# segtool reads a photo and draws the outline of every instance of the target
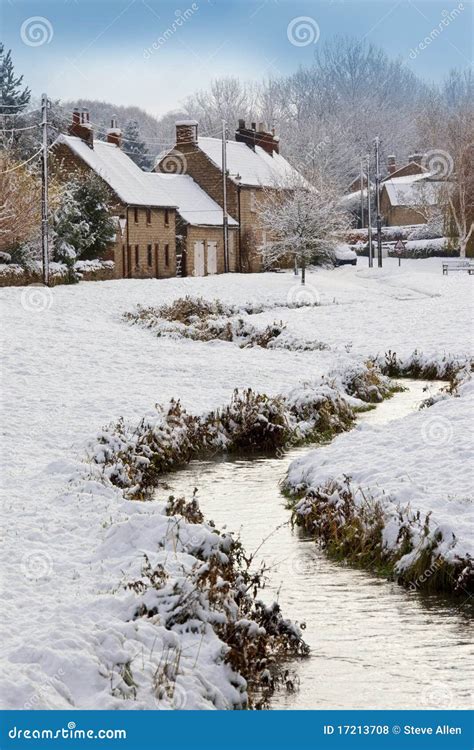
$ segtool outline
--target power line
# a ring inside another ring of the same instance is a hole
[[[17,128],[4,128],[0,127],[0,131],[3,132],[19,132],[29,130],[40,127],[40,126],[37,122],[36,124],[29,126]]]
[[[26,165],[38,156],[39,156],[42,151],[41,147],[35,154],[21,164],[18,164],[11,168],[0,172],[0,174],[6,174],[13,171],[17,170]]]

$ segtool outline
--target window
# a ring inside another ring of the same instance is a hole
[[[135,265],[138,266],[139,264],[139,245],[135,245]]]
[[[165,208],[164,219],[165,226],[169,226],[169,210]]]
[[[169,245],[167,244],[165,244],[165,249],[164,247],[165,255],[165,264],[168,268],[169,264]]]
[[[148,267],[151,267],[153,265],[152,252],[152,246],[153,245],[149,244],[147,246],[147,261]]]
[[[250,193],[250,211],[252,212],[256,212],[256,195],[254,190],[253,189]]]
[[[134,221],[137,225],[139,220],[138,215],[138,209],[136,206],[134,209]]]
[[[152,218],[152,213],[150,208],[147,208],[146,211],[146,222],[149,226],[151,224]]]

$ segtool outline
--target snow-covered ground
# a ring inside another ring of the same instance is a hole
[[[109,666],[121,660],[131,639],[136,649],[153,653],[151,630],[135,641],[129,622],[130,603],[119,589],[124,569],[133,578],[142,549],[151,552],[156,543],[138,521],[146,513],[153,524],[154,505],[139,507],[124,500],[117,491],[77,479],[88,442],[108,423],[122,416],[137,421],[156,404],[178,396],[188,410],[198,413],[228,401],[235,387],[249,387],[272,394],[389,350],[406,357],[416,349],[432,356],[472,354],[472,278],[462,273],[442,277],[440,259],[408,261],[385,260],[384,269],[368,269],[361,258],[358,266],[308,273],[304,292],[291,273],[223,276],[191,279],[109,281],[57,287],[51,290],[34,287],[1,289],[2,329],[3,521],[6,540],[2,576],[3,707],[67,708],[152,707],[153,702],[142,695],[142,703],[112,696]],[[321,351],[242,349],[232,343],[166,339],[122,320],[123,313],[140,305],[159,305],[189,293],[237,305],[249,302],[287,305],[305,297],[321,306],[291,310],[283,306],[252,317],[255,325],[263,327],[274,320],[286,322],[289,335],[325,342],[331,348]],[[191,675],[190,706],[211,707],[207,681],[219,686],[218,702],[227,700],[230,690],[210,639],[205,642],[201,678]]]

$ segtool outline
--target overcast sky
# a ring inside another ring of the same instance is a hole
[[[392,56],[400,56],[412,70],[427,80],[440,80],[452,67],[465,68],[472,64],[473,3],[454,0],[373,0],[369,2],[353,0],[204,0],[67,0],[0,0],[2,9],[2,40],[13,50],[14,62],[35,95],[45,90],[51,98],[74,99],[81,97],[110,101],[117,104],[138,105],[157,116],[177,107],[187,94],[206,86],[214,76],[237,75],[247,80],[290,73],[301,64],[310,64],[319,46],[336,34],[347,34],[366,39],[382,47]]]

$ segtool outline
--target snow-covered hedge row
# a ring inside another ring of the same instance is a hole
[[[457,257],[460,253],[450,248],[449,240],[446,238],[432,238],[428,239],[410,240],[405,243],[405,248],[401,253],[397,252],[392,248],[388,248],[388,255],[392,257],[413,258],[444,257]]]
[[[384,355],[376,359],[376,363],[382,372],[391,378],[404,377],[434,380],[445,380],[450,381],[452,390],[456,389],[463,381],[467,380],[474,369],[474,360],[467,355],[461,356],[443,353],[425,354],[416,350],[410,355],[406,357],[398,357],[396,352],[389,351]]]
[[[0,287],[7,286],[24,286],[42,283],[43,276],[41,264],[37,261],[33,261],[26,267],[17,264],[5,263],[0,263]],[[106,280],[114,278],[115,265],[113,261],[92,260],[90,261],[79,261],[73,266],[78,278],[85,281]],[[63,263],[51,262],[49,268],[51,285],[68,283],[69,275],[69,268]]]
[[[100,467],[107,480],[126,491],[127,496],[134,498],[148,498],[164,472],[184,465],[194,458],[223,452],[276,451],[287,445],[309,440],[318,441],[352,426],[356,410],[364,408],[368,402],[380,401],[393,391],[393,385],[372,362],[310,382],[306,382],[284,394],[271,397],[248,389],[241,391],[236,389],[229,404],[201,416],[189,414],[178,401],[172,400],[165,406],[158,405],[136,425],[122,419],[104,428],[89,450],[90,459]]]

